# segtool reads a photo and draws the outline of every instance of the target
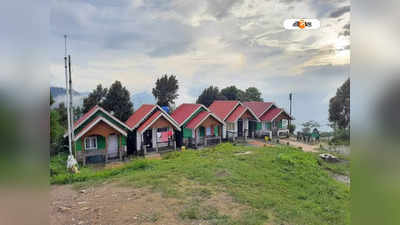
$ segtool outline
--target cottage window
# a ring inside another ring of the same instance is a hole
[[[234,123],[227,123],[227,130],[234,130]]]
[[[89,150],[92,149],[97,149],[97,138],[96,136],[92,136],[90,137],[86,137],[85,140],[85,149]]]
[[[168,131],[168,127],[164,127],[162,128],[157,128],[157,132],[161,132],[159,133],[163,132],[167,132]]]
[[[211,127],[207,127],[206,130],[206,136],[211,136]]]

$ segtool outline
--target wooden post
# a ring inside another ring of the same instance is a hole
[[[109,135],[105,136],[105,163],[109,162],[108,161],[108,143],[107,145],[108,141],[108,136]]]

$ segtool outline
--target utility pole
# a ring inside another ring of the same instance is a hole
[[[74,125],[74,118],[73,101],[72,85],[71,70],[71,57],[72,56],[68,55],[68,59],[69,77],[69,97],[70,111],[71,135],[71,144],[72,146],[71,153],[73,148],[75,151],[74,144],[74,131],[73,133]],[[74,150],[74,154],[76,157],[76,153]]]
[[[69,54],[68,57],[68,67],[67,64],[67,35],[64,35],[65,41],[65,52],[64,59],[65,67],[66,89],[66,100],[65,104],[67,108],[68,124],[68,131],[69,151],[69,155],[67,161],[67,168],[71,171],[75,173],[78,172],[77,163],[72,150],[73,148],[73,141],[74,137],[73,132],[74,132],[73,127],[73,122],[72,101],[72,90],[71,69],[71,58]],[[68,74],[68,70],[69,72],[69,77]],[[69,66],[69,71],[68,69]]]
[[[292,96],[293,98],[292,93],[289,93],[289,97],[290,107],[290,111],[289,112],[291,118],[292,115]],[[289,129],[291,126],[291,119],[289,119],[288,124]]]
[[[68,131],[69,151],[69,154],[72,155],[72,141],[71,132],[70,109],[69,100],[70,102],[69,95],[69,84],[68,80],[69,80],[68,76],[68,72],[67,53],[67,35],[64,35],[65,43],[65,52],[64,56],[65,70],[66,88],[65,104],[67,109],[67,113]]]

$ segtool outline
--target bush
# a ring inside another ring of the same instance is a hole
[[[350,129],[338,129],[338,130],[334,132],[334,136],[332,140],[328,143],[331,145],[349,145],[350,143]]]

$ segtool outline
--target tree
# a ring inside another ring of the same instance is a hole
[[[296,129],[296,125],[295,124],[291,124],[288,126],[289,132],[290,134],[294,134],[294,132]]]
[[[83,106],[82,113],[86,113],[87,112],[96,105],[102,105],[102,103],[104,100],[107,94],[107,88],[103,88],[101,84],[99,84],[83,101]]]
[[[255,87],[250,87],[245,90],[244,95],[241,99],[241,101],[255,101],[262,102],[263,100],[263,98],[261,96],[261,92]]]
[[[83,115],[82,110],[83,109],[79,106],[76,106],[76,108],[75,106],[73,110],[74,114],[74,121],[76,121]]]
[[[233,85],[225,88],[221,90],[221,94],[224,95],[227,100],[241,100],[244,96],[245,93],[241,90],[237,88],[237,87]]]
[[[152,89],[152,93],[155,98],[156,98],[157,102],[158,105],[163,106],[170,106],[170,105],[175,103],[175,99],[179,96],[177,93],[179,87],[178,85],[178,81],[176,78],[176,76],[172,75],[168,76],[167,73],[160,78],[157,79],[155,87]]]
[[[126,121],[130,116],[133,112],[133,105],[130,99],[130,94],[128,90],[124,87],[122,85],[120,81],[115,81],[110,87],[104,100],[101,104],[102,107],[106,110],[114,113],[114,116],[122,121]]]
[[[58,119],[62,127],[67,128],[68,126],[68,115],[67,110],[65,106],[64,102],[61,102],[58,107],[58,108],[54,109],[57,111],[58,115]]]
[[[336,95],[330,99],[329,110],[329,121],[333,123],[334,129],[345,129],[349,128],[350,124],[350,79],[347,79],[342,85],[341,87],[337,89]]]
[[[205,89],[204,89],[200,96],[198,98],[196,102],[196,103],[206,105],[204,106],[208,107],[216,100],[226,100],[226,97],[220,93],[218,87],[211,86]]]
[[[60,140],[64,132],[64,128],[61,125],[59,121],[60,120],[60,116],[56,110],[51,110],[50,113],[50,144],[54,145],[58,143],[59,143]]]
[[[320,126],[321,125],[317,122],[312,120],[305,122],[302,124],[303,128],[302,130],[304,134],[305,133],[307,134],[312,132],[310,131],[314,128],[319,128]]]
[[[50,105],[51,107],[54,103],[55,102],[53,97],[52,96],[50,92]]]

